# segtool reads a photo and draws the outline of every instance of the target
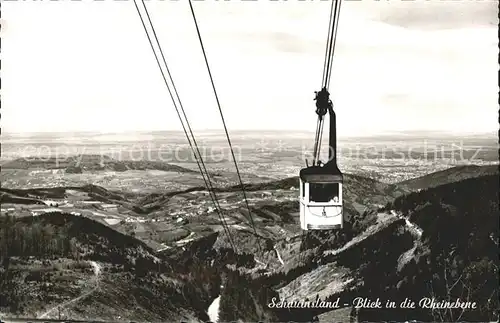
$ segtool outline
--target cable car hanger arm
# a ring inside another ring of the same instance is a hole
[[[320,162],[319,158],[321,150],[321,145],[325,115],[328,110],[330,117],[330,128],[329,151],[329,157],[328,162],[336,163],[336,129],[335,114],[333,110],[333,104],[330,98],[330,94],[327,88],[329,87],[331,76],[332,63],[336,42],[336,38],[338,27],[338,19],[340,11],[341,0],[332,0],[326,49],[322,83],[322,89],[319,91],[315,91],[316,111],[318,117],[313,152],[313,159],[312,166],[319,166],[321,162]]]

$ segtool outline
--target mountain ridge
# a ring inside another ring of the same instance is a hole
[[[312,321],[313,317],[335,312],[324,310],[273,310],[266,307],[270,297],[284,298],[293,295],[327,300],[339,297],[348,302],[355,296],[389,298],[397,302],[405,297],[430,296],[424,282],[434,283],[436,298],[454,297],[461,292],[461,285],[449,293],[442,289],[445,276],[457,278],[453,270],[463,273],[470,285],[482,275],[494,284],[495,271],[492,256],[498,236],[491,236],[498,210],[498,175],[483,175],[483,168],[455,168],[446,174],[462,174],[468,171],[471,178],[464,179],[460,176],[442,176],[442,171],[426,175],[423,184],[435,178],[444,178],[444,184],[415,191],[415,186],[408,188],[398,184],[386,184],[362,176],[345,174],[345,225],[343,231],[309,232],[292,237],[293,229],[283,237],[279,230],[298,226],[296,200],[258,204],[251,210],[258,215],[257,227],[262,236],[256,238],[250,228],[242,229],[243,219],[229,213],[231,230],[240,254],[234,254],[223,232],[212,232],[163,252],[158,252],[142,241],[85,217],[54,212],[32,217],[8,220],[10,224],[0,226],[0,230],[11,229],[9,245],[1,247],[0,288],[8,292],[0,304],[9,304],[9,311],[31,311],[39,309],[41,302],[32,300],[32,308],[26,309],[30,289],[18,287],[27,279],[32,292],[48,302],[45,306],[77,296],[79,291],[90,287],[77,282],[91,279],[87,261],[97,261],[103,268],[102,289],[64,312],[71,317],[92,319],[92,315],[101,318],[116,319],[118,315],[131,320],[168,320],[207,321],[206,310],[213,299],[220,294],[220,320]],[[362,309],[348,314],[359,320],[440,320],[437,312],[421,310],[377,310]],[[136,198],[133,202],[122,192],[112,192],[98,186],[81,186],[80,190],[90,192],[107,201],[118,201],[139,205],[146,211],[148,204],[188,193],[182,190]],[[447,319],[460,316],[470,321],[495,319],[492,310],[496,303],[488,303],[489,289],[481,286],[474,297],[483,303],[479,311],[443,313]],[[297,176],[281,180],[244,186],[249,192],[272,191],[286,191],[298,185]],[[3,193],[29,198],[33,195],[64,196],[66,188],[42,189],[25,190],[1,189]],[[405,224],[406,219],[424,228],[421,236],[412,234]],[[58,300],[46,296],[53,288],[64,290]],[[220,189],[229,192],[239,192],[241,188],[237,185]],[[206,217],[200,216],[189,221],[203,221]],[[43,237],[45,243],[32,243]],[[450,270],[443,272],[438,270],[444,266]],[[17,308],[11,308],[12,302],[18,302]],[[401,218],[391,215],[394,210]],[[46,289],[44,281],[52,284]]]
[[[416,190],[425,188],[434,187],[470,178],[479,177],[484,175],[497,174],[499,173],[499,165],[464,165],[452,167],[441,171],[435,172],[422,176],[397,183],[399,185],[411,190]]]

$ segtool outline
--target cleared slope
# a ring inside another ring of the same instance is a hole
[[[124,235],[106,226],[87,218],[57,213],[51,213],[35,217],[16,219],[3,217],[1,226],[2,236],[7,238],[1,240],[2,262],[0,281],[1,297],[1,312],[33,317],[37,314],[77,297],[96,286],[85,282],[92,281],[93,269],[86,261],[98,262],[101,268],[99,289],[92,293],[92,297],[86,297],[64,309],[65,317],[79,319],[104,319],[149,320],[170,321],[182,320],[195,321],[207,319],[205,311],[208,305],[213,282],[217,284],[217,276],[211,273],[207,264],[190,263],[191,270],[180,266],[173,260],[169,261],[154,253],[148,246],[132,237]],[[201,281],[196,267],[203,268],[206,280]]]

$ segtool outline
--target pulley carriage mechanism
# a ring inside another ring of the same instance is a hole
[[[343,201],[342,192],[343,176],[337,165],[336,150],[336,118],[333,109],[332,103],[329,99],[329,94],[325,87],[319,92],[317,92],[316,101],[318,120],[313,156],[313,162],[312,166],[301,169],[299,176],[300,186],[300,216],[301,228],[304,230],[321,230],[338,229],[343,228]],[[329,115],[329,160],[323,165],[319,160],[320,148],[324,118],[327,111]]]

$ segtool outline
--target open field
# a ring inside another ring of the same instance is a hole
[[[195,185],[203,184],[196,161],[182,134],[175,132],[121,135],[81,134],[68,135],[54,134],[32,136],[6,135],[2,143],[2,171],[0,179],[4,187],[17,188],[94,184],[111,189],[122,189],[149,192],[160,190],[180,189]],[[455,166],[471,164],[482,165],[498,162],[498,144],[495,136],[457,136],[438,134],[423,135],[419,134],[395,134],[368,138],[339,138],[338,160],[340,169],[344,172],[362,175],[390,183],[398,182]],[[270,132],[266,133],[236,132],[231,136],[236,160],[246,183],[296,176],[305,163],[312,149],[313,134]],[[225,138],[221,133],[204,133],[198,137],[198,144],[208,170],[214,174],[214,181],[219,185],[236,184],[235,167]],[[37,163],[21,162],[28,157],[35,157],[39,159]],[[78,169],[80,164],[93,164],[82,170]],[[323,150],[323,160],[328,157],[328,150]],[[92,156],[93,160],[82,160],[82,156]],[[186,169],[194,171],[189,173]]]

